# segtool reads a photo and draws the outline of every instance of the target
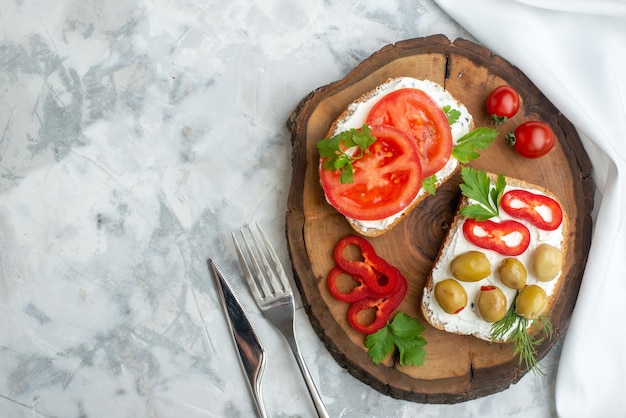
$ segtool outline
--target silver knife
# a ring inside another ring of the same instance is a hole
[[[220,269],[212,259],[208,259],[208,264],[215,281],[225,314],[227,318],[233,340],[238,352],[241,366],[246,376],[248,382],[248,386],[252,394],[258,413],[261,418],[266,418],[266,414],[262,396],[261,383],[265,367],[265,360],[264,349],[262,344],[238,299]]]

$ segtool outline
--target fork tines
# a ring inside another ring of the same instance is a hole
[[[250,225],[246,225],[239,230],[246,252],[244,252],[239,244],[236,234],[232,233],[234,243],[241,266],[247,281],[258,304],[261,304],[277,297],[281,297],[290,292],[290,287],[288,279],[278,257],[265,233],[257,223],[256,225],[257,233],[254,232]]]

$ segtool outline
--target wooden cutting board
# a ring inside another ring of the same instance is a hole
[[[555,330],[554,338],[538,346],[538,357],[543,358],[566,327],[576,300],[591,241],[591,212],[593,205],[593,187],[590,162],[572,124],[554,107],[522,72],[488,50],[471,42],[459,39],[452,43],[443,35],[403,41],[383,48],[364,61],[343,79],[314,91],[301,101],[288,120],[293,146],[293,175],[286,217],[286,231],[294,275],[306,311],[315,330],[337,362],[357,378],[379,391],[392,397],[424,403],[456,403],[501,391],[520,379],[527,371],[513,354],[512,344],[494,344],[468,336],[462,336],[440,331],[427,324],[419,310],[423,286],[452,219],[460,196],[460,174],[456,175],[388,233],[376,238],[368,238],[378,253],[401,271],[409,282],[408,294],[398,309],[416,318],[427,327],[423,334],[427,341],[425,364],[419,367],[400,367],[393,359],[376,366],[368,357],[364,344],[364,336],[354,331],[346,321],[348,305],[334,300],[326,288],[326,276],[334,264],[332,252],[338,240],[353,232],[343,217],[326,203],[319,183],[317,141],[323,138],[333,120],[354,100],[391,77],[408,76],[433,80],[448,89],[455,98],[467,106],[477,126],[488,126],[484,102],[489,92],[498,85],[509,84],[520,93],[522,104],[519,113],[505,124],[498,126],[500,136],[470,166],[517,178],[545,187],[559,198],[570,218],[571,225],[562,284],[548,313]],[[531,160],[520,157],[504,143],[504,135],[526,120],[541,120],[550,124],[559,139],[552,151],[542,158]]]

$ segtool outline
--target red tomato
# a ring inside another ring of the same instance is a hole
[[[493,117],[496,122],[496,125],[512,117],[518,112],[520,105],[520,99],[518,94],[515,89],[507,85],[503,85],[494,89],[488,96],[486,102],[486,109],[489,115]]]
[[[507,140],[511,146],[513,146],[517,153],[526,158],[537,158],[545,155],[553,148],[555,141],[555,137],[554,133],[548,124],[538,121],[528,121],[517,127],[514,132],[507,135]]]
[[[469,218],[463,223],[463,233],[466,238],[475,245],[485,249],[492,250],[507,256],[516,256],[522,254],[528,247],[530,243],[530,233],[527,227],[517,221],[511,220],[496,222],[490,220],[480,221]]]
[[[558,202],[546,195],[533,193],[522,189],[510,190],[502,196],[500,204],[504,212],[516,218],[525,220],[540,229],[547,230],[556,230],[562,221],[562,210]],[[537,208],[542,207],[550,212],[549,217],[545,218]]]
[[[386,125],[393,126],[406,133],[416,141],[419,149],[422,161],[422,169],[424,178],[431,176],[444,167],[450,157],[453,146],[451,130],[447,117],[439,105],[426,93],[417,89],[406,88],[391,92],[378,101],[369,112],[366,122],[369,125]]]
[[[422,169],[418,150],[414,142],[406,135],[397,129],[387,126],[371,126],[371,134],[378,139],[369,148],[362,158],[353,162],[354,182],[347,184],[341,184],[339,171],[332,171],[321,168],[320,173],[321,185],[330,204],[339,212],[348,217],[359,220],[380,220],[400,212],[412,202],[420,190],[422,182]]]

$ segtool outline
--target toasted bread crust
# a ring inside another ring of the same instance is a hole
[[[484,340],[500,343],[507,342],[503,339],[497,340],[477,332],[469,333],[456,332],[445,329],[448,324],[446,321],[439,321],[434,317],[434,313],[431,308],[431,304],[437,304],[433,294],[435,284],[433,278],[433,271],[440,266],[443,261],[444,250],[448,247],[455,234],[462,234],[462,224],[465,218],[460,213],[460,209],[468,204],[468,199],[463,195],[460,200],[456,214],[449,231],[441,245],[433,266],[424,286],[423,293],[420,305],[423,316],[432,326],[438,329],[458,334],[467,335],[471,335]],[[543,193],[558,202],[562,209],[563,213],[562,227],[561,250],[564,266],[568,245],[567,237],[569,236],[569,218],[561,203],[555,195],[546,189],[540,186],[531,184],[525,181],[509,177],[505,177],[506,182],[508,187],[527,189],[531,191]],[[555,280],[555,285],[552,292],[548,298],[548,306],[545,312],[549,312],[555,302],[556,296],[559,292],[559,288],[563,279],[563,270]],[[492,173],[487,173],[493,184],[498,176]]]

